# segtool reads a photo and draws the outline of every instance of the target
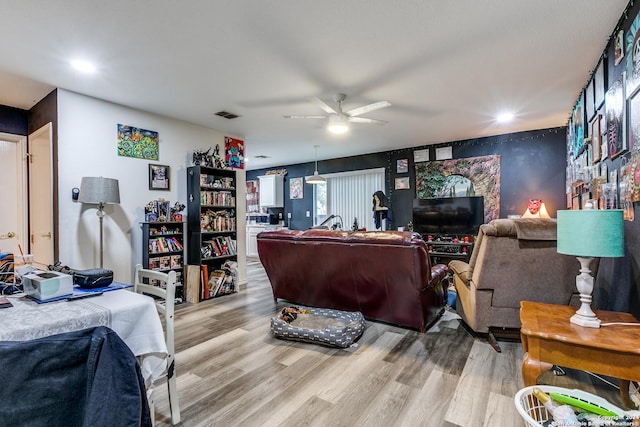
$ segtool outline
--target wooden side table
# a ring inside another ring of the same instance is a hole
[[[522,363],[522,373],[525,386],[535,385],[539,375],[557,365],[614,377],[623,380],[620,389],[622,401],[630,406],[628,380],[640,381],[640,322],[630,314],[606,311],[595,311],[602,323],[618,322],[631,323],[638,323],[638,326],[630,325],[614,325],[597,328],[582,327],[569,322],[578,307],[520,301],[521,339],[525,354]]]

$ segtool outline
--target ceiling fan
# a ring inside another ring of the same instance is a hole
[[[346,111],[342,111],[342,104],[346,98],[346,94],[339,93],[334,96],[334,101],[338,104],[337,108],[333,108],[317,97],[311,97],[309,99],[329,115],[285,115],[284,118],[305,119],[328,119],[328,130],[333,133],[346,133],[349,129],[349,123],[354,123],[375,124],[382,125],[387,123],[386,121],[361,117],[357,116],[376,110],[387,107],[392,104],[387,101],[381,101],[359,107]]]

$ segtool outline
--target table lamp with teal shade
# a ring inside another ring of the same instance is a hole
[[[624,257],[624,241],[623,210],[601,210],[585,209],[583,210],[557,210],[557,253],[576,256],[581,265],[580,273],[576,278],[576,285],[580,296],[581,306],[571,318],[571,323],[586,327],[600,328],[600,321],[591,308],[592,295],[594,283],[589,266],[594,257]]]

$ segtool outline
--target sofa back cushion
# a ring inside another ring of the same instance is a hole
[[[431,267],[426,245],[419,236],[409,232],[388,231],[384,232],[353,232],[314,229],[305,231],[279,230],[262,232],[258,236],[258,253],[268,275],[276,297],[314,306],[352,311],[361,311],[371,318],[385,318],[390,313],[398,312],[398,307],[406,306],[405,302],[410,295],[417,300],[421,291],[429,285]],[[421,313],[417,312],[406,315],[421,318]],[[418,304],[406,310],[419,310]]]

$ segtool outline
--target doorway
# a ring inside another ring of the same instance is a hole
[[[53,199],[54,190],[53,185],[53,159],[52,124],[48,123],[29,135],[28,166],[28,179],[29,197],[28,202],[30,242],[29,250],[33,257],[35,263],[41,265],[50,265],[54,263],[54,244],[55,238],[53,226],[54,222]]]
[[[0,133],[0,183],[2,181],[4,206],[0,211],[0,252],[6,252],[17,254],[28,250],[27,193],[26,137],[17,135]]]

